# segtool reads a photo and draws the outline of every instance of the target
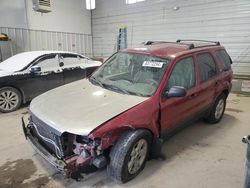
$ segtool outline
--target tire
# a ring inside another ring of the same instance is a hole
[[[210,114],[204,119],[209,123],[214,124],[220,122],[223,116],[226,106],[226,96],[225,94],[221,94],[217,99],[214,104],[210,112]]]
[[[122,183],[128,182],[130,180],[136,177],[144,168],[150,152],[151,146],[152,137],[150,132],[146,130],[141,129],[139,130],[138,130],[127,132],[123,134],[115,145],[111,148],[110,157],[110,162],[107,167],[107,171],[109,176],[114,180],[117,182]],[[140,152],[136,151],[138,146],[141,146]],[[140,164],[138,166],[134,165],[136,164]],[[133,157],[130,156],[133,155]],[[136,161],[138,162],[133,162]]]
[[[22,100],[21,94],[17,89],[10,87],[4,87],[0,89],[0,112],[6,113],[11,112],[16,110],[20,107]]]

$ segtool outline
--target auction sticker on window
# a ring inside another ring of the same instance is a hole
[[[149,61],[144,61],[142,65],[144,67],[151,67],[158,68],[162,68],[162,67],[164,63],[163,62]]]

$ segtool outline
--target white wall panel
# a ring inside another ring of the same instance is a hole
[[[27,20],[26,15],[25,0],[0,0],[0,26],[9,27],[14,27],[27,28]]]
[[[250,0],[147,0],[144,2],[128,5],[125,4],[125,0],[97,0],[96,8],[92,13],[93,44],[94,55],[106,57],[113,54],[119,27],[127,26],[128,30],[128,47],[133,47],[144,41],[151,40],[159,40],[174,41],[177,39],[199,39],[220,41],[224,45],[234,61],[234,70],[236,74],[250,74]],[[176,6],[180,8],[176,11],[172,9]]]
[[[26,51],[41,50],[57,50],[70,51],[80,53],[87,56],[92,56],[92,37],[91,35],[76,33],[70,33],[60,32],[48,31],[34,30],[18,28],[14,28],[0,27],[0,33],[5,33],[8,35],[12,42],[13,54],[15,54]]]

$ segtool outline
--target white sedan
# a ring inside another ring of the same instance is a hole
[[[87,77],[98,67],[101,65],[101,62],[95,61],[89,58],[82,55],[70,52],[56,51],[32,51],[18,54],[0,63],[0,112],[10,112],[15,110],[19,108],[21,104],[31,100],[38,95],[56,87]]]

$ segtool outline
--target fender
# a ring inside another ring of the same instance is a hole
[[[153,100],[153,97],[152,97],[140,104],[122,113],[116,117],[108,121],[99,127],[89,134],[89,137],[93,140],[97,139],[101,139],[101,147],[102,149],[106,149],[111,146],[114,145],[122,133],[129,130],[140,129],[145,129],[149,130],[152,134],[153,139],[154,138],[158,138],[160,134],[159,131],[159,126],[160,127],[158,119],[159,119],[159,106],[157,102],[158,101]]]

